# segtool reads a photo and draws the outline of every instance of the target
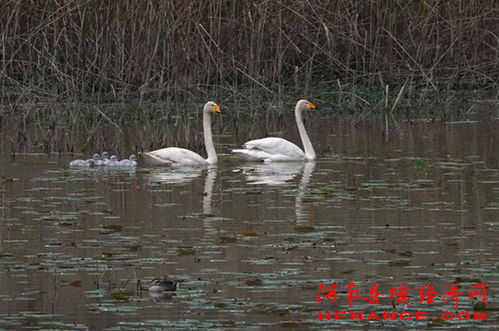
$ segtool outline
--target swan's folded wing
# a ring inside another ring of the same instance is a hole
[[[206,160],[198,154],[189,150],[181,148],[173,147],[169,147],[145,153],[143,155],[145,163],[149,165],[161,165],[165,166],[177,164],[189,164],[187,165],[205,164]]]
[[[262,161],[272,156],[267,152],[256,149],[235,149],[231,151],[249,161]]]
[[[291,158],[301,159],[305,158],[304,152],[296,145],[284,139],[276,137],[268,137],[249,141],[244,144],[245,149],[252,150],[258,150],[263,151],[271,155],[280,155]]]

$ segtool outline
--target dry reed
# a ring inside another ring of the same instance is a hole
[[[29,130],[39,130],[30,146],[42,144],[46,150],[71,151],[73,142],[66,136],[78,131],[87,133],[80,145],[94,145],[92,134],[107,126],[107,131],[113,131],[113,137],[103,141],[117,141],[130,123],[140,123],[156,140],[146,139],[142,149],[183,139],[172,132],[165,132],[163,128],[184,125],[189,133],[191,123],[185,117],[198,116],[196,103],[210,98],[229,105],[232,109],[223,119],[237,136],[239,122],[250,128],[246,136],[255,136],[251,124],[265,122],[264,131],[269,132],[282,127],[284,112],[299,97],[306,96],[322,102],[322,115],[340,110],[356,114],[351,123],[356,123],[372,114],[384,116],[388,134],[388,121],[396,111],[410,118],[414,107],[425,101],[430,116],[446,118],[449,101],[434,94],[443,93],[453,96],[456,90],[484,90],[495,99],[499,93],[499,9],[495,0],[438,0],[416,1],[387,0],[379,1],[357,0],[204,0],[196,1],[152,0],[104,1],[88,0],[0,0],[0,124],[8,134],[8,141],[14,151],[27,142]],[[445,106],[431,107],[434,101],[445,102]],[[189,142],[199,146],[199,139]]]
[[[293,86],[305,95],[316,85],[354,84],[363,87],[384,89],[386,84],[438,90],[471,87],[498,89],[499,53],[499,9],[495,0],[368,1],[364,0],[285,0],[231,1],[209,0],[196,1],[150,0],[112,1],[2,0],[0,19],[1,100],[3,104],[34,101],[89,100],[95,101],[164,100],[173,97],[186,97],[197,90],[221,86],[226,94],[240,87],[259,89],[270,95],[279,94],[281,86]]]

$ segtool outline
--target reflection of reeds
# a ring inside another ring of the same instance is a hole
[[[202,104],[190,101],[183,103],[147,103],[140,105],[112,103],[99,105],[80,103],[41,103],[20,105],[6,112],[3,120],[0,112],[1,129],[0,134],[0,155],[4,152],[53,152],[57,153],[82,152],[90,155],[98,151],[106,150],[121,156],[171,146],[184,147],[204,154],[201,113]],[[384,115],[383,125],[376,130],[384,131],[385,139],[395,137],[404,132],[403,122],[394,120],[404,115],[428,119],[459,119],[463,117],[485,118],[496,115],[493,101],[477,104],[466,95],[469,99],[453,98],[442,98],[439,93],[428,93],[426,99],[421,102],[416,97],[405,98],[405,91],[403,87],[392,92],[373,94],[369,98],[361,93],[356,99],[347,98],[347,94],[329,93],[320,95],[321,109],[306,114],[305,121],[314,141],[327,141],[329,136],[345,134],[342,130],[351,131],[354,127],[367,129]],[[267,136],[282,136],[300,144],[291,101],[280,102],[265,100],[265,96],[254,94],[254,100],[247,100],[242,97],[223,104],[228,104],[221,116],[214,116],[213,128],[218,152],[222,153],[230,149],[226,144],[240,145],[247,140]],[[294,96],[285,94],[283,99],[292,100]],[[464,114],[473,109],[476,115]],[[317,148],[327,148],[327,144]],[[369,118],[375,121],[364,121]]]
[[[320,81],[325,84],[359,84],[383,89],[386,84],[434,89],[441,86],[453,88],[467,84],[497,87],[499,45],[497,32],[499,11],[495,0],[365,1],[354,0],[198,1],[155,1],[151,0],[111,1],[72,1],[62,2],[35,0],[31,1],[3,1],[0,16],[0,33],[2,101],[65,100],[124,100],[168,99],[174,96],[186,97],[202,88],[221,86],[227,89],[218,93],[229,94],[241,86],[257,88],[270,94],[279,94],[281,85],[294,86],[305,94]]]

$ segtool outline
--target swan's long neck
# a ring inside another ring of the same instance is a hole
[[[302,112],[297,106],[295,109],[295,116],[297,125],[304,149],[306,158],[309,160],[314,160],[316,156],[315,152],[313,148],[303,123],[302,116]]]
[[[208,157],[206,160],[209,164],[216,164],[217,162],[217,155],[214,146],[212,137],[211,124],[211,114],[205,111],[204,113],[203,111],[203,122],[204,142]]]

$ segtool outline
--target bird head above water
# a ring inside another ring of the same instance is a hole
[[[302,99],[297,102],[296,107],[298,110],[303,111],[312,109],[316,109],[316,105],[311,102],[307,100]]]
[[[204,106],[204,112],[209,113],[221,113],[221,106],[216,103],[212,101],[208,101]]]

